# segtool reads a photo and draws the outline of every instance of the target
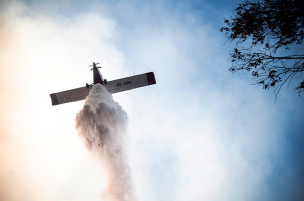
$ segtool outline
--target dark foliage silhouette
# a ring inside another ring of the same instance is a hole
[[[247,1],[243,4],[239,4],[233,12],[235,14],[229,19],[224,19],[226,26],[222,27],[219,31],[224,32],[228,41],[236,41],[236,47],[230,53],[232,65],[229,70],[232,72],[246,71],[251,73],[257,85],[262,85],[264,89],[275,88],[276,98],[284,84],[289,85],[294,78],[297,84],[295,88],[300,95],[304,90],[304,80],[302,74],[304,70],[304,54],[288,54],[292,48],[297,46],[298,49],[303,49],[304,29],[304,1],[300,0],[261,0],[259,1]],[[249,47],[241,47],[246,44]]]

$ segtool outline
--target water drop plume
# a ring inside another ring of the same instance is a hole
[[[86,99],[85,103],[81,111],[76,115],[76,128],[80,136],[84,142],[87,148],[102,164],[107,174],[107,188],[102,193],[103,200],[112,201],[134,201],[136,200],[133,192],[129,166],[126,164],[127,160],[125,150],[125,144],[127,135],[127,114],[118,103],[113,100],[112,95],[108,92],[104,86],[100,84],[94,85]]]

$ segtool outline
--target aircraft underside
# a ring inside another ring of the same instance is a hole
[[[110,93],[112,94],[137,88],[146,86],[156,84],[154,73],[152,72],[147,73],[133,76],[120,79],[116,80],[110,81],[103,80],[103,79],[99,71],[96,67],[94,63],[93,62],[94,68],[93,66],[94,74],[94,84],[103,84]],[[87,83],[87,86],[61,92],[50,94],[53,106],[56,105],[82,100],[83,100],[88,96],[91,89],[94,85],[93,84],[89,85]],[[97,71],[100,76],[96,75]]]

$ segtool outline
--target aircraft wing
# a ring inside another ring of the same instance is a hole
[[[149,72],[149,73],[142,74],[134,76],[124,78],[116,80],[110,81],[106,84],[104,85],[111,94],[120,92],[137,88],[149,85],[157,84],[156,83],[155,77],[153,72]]]
[[[89,95],[90,90],[93,86],[94,85],[90,85],[89,88],[85,87],[78,88],[66,91],[50,94],[51,99],[53,107],[55,105],[71,102],[82,100],[84,100],[85,99],[87,95]]]
[[[150,85],[156,84],[156,82],[155,77],[153,72],[149,72],[149,73],[142,74],[124,78],[107,82],[107,84],[103,84],[111,94],[120,92],[133,89]],[[89,88],[85,87],[78,88],[66,91],[50,94],[53,106],[56,105],[71,102],[82,100],[83,100],[88,96],[90,91],[93,86],[94,85],[89,85]]]

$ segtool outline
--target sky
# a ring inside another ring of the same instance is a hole
[[[229,51],[233,49],[235,44],[226,42],[225,35],[218,30],[224,25],[223,18],[230,16],[237,3],[242,1],[157,0],[85,1],[76,0],[50,1],[27,0],[23,1],[12,0],[0,2],[0,139],[0,200],[50,200],[101,201],[101,191],[107,187],[106,174],[98,161],[92,157],[79,137],[75,128],[76,115],[83,107],[84,101],[52,106],[49,94],[80,87],[93,82],[92,73],[87,66],[94,62],[102,62],[101,69],[104,78],[112,80],[153,71],[158,84],[112,95],[128,114],[128,131],[127,152],[136,200],[152,201],[157,200],[226,201],[304,200],[304,170],[304,111],[303,98],[299,97],[293,86],[283,87],[276,101],[273,91],[253,85],[250,75],[229,72]]]

